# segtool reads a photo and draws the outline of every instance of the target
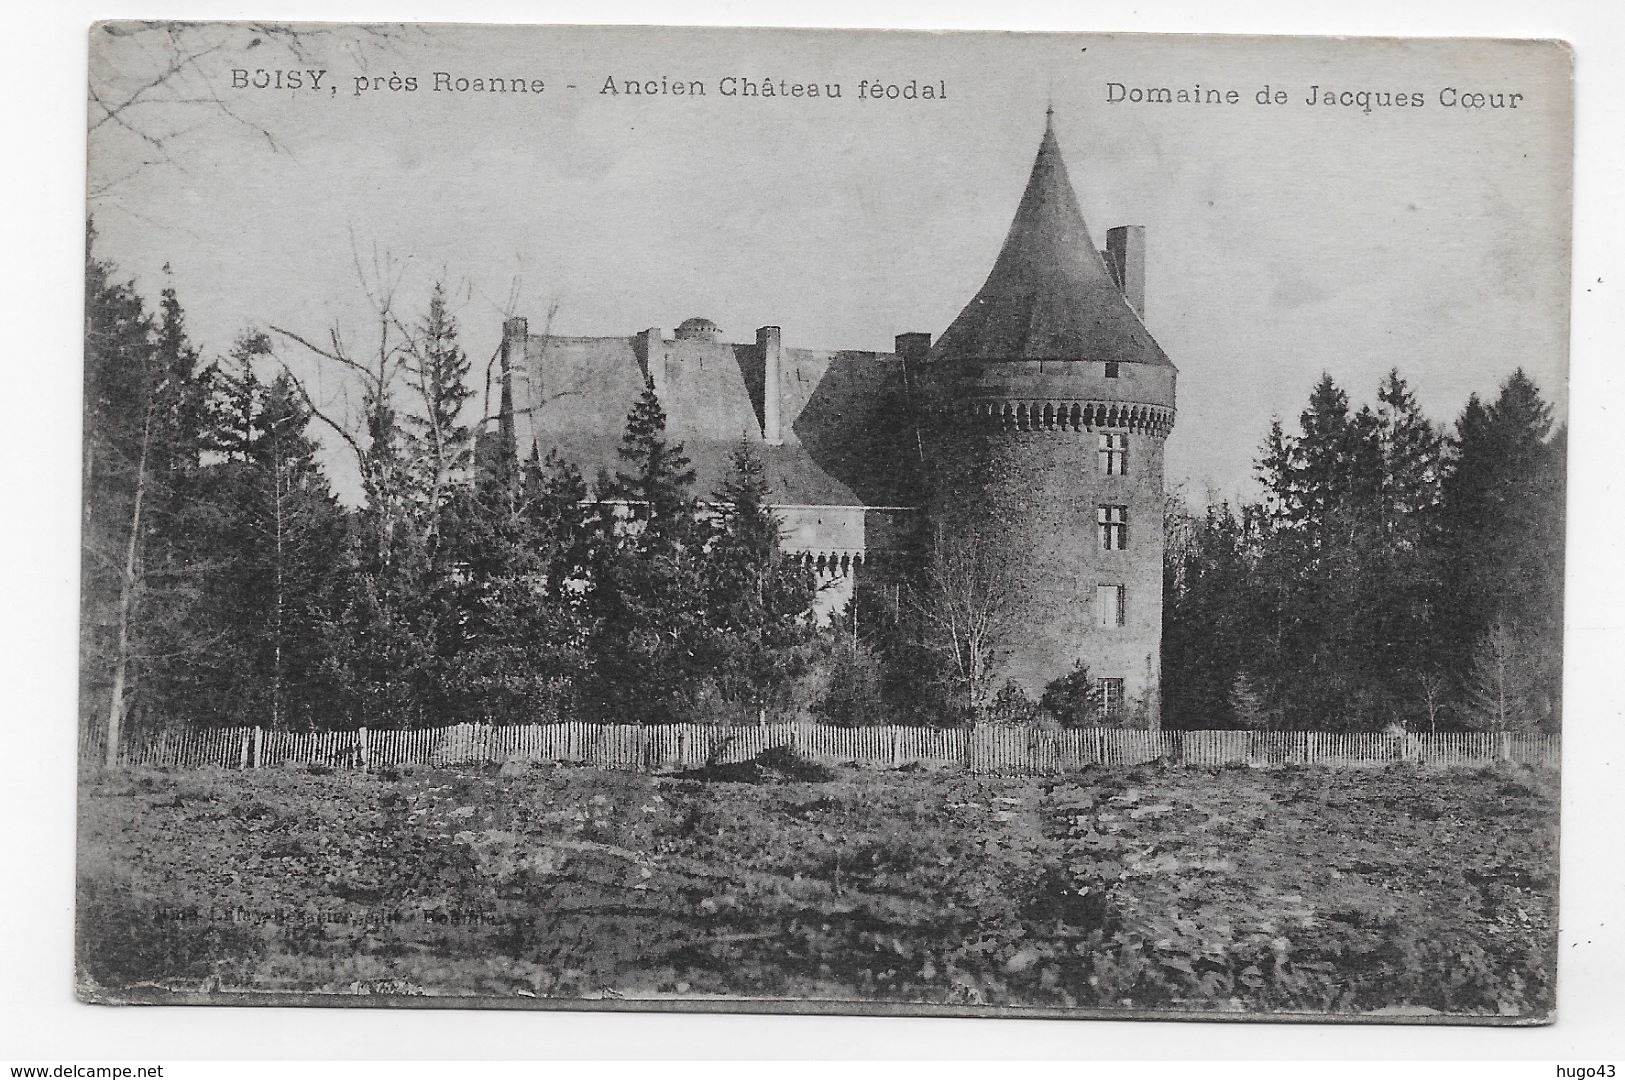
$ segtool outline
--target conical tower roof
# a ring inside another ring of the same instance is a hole
[[[1167,365],[1169,359],[1152,338],[1112,278],[1092,238],[1067,173],[1051,120],[1047,124],[1026,188],[999,255],[984,285],[937,342],[932,353],[946,360],[1110,360]]]

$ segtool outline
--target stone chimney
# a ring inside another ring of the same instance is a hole
[[[906,364],[925,363],[931,344],[931,334],[923,332],[910,332],[896,335],[894,342],[894,351]]]
[[[517,463],[518,454],[513,391],[513,370],[524,365],[527,359],[528,321],[525,317],[512,317],[504,320],[500,356],[500,403],[498,417],[499,451],[505,463]]]
[[[757,330],[757,349],[762,359],[764,378],[763,401],[763,434],[765,442],[770,445],[781,445],[783,441],[781,423],[782,334],[780,326],[764,326]]]
[[[1104,255],[1110,272],[1133,310],[1143,321],[1145,316],[1145,226],[1131,225],[1109,229],[1107,233],[1107,246]]]
[[[663,392],[666,384],[665,359],[666,359],[665,342],[662,329],[658,327],[651,327],[634,336],[633,343],[636,359],[644,373],[653,383],[658,394]]]

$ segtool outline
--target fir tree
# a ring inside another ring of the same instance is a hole
[[[706,633],[705,591],[702,563],[708,532],[698,519],[691,489],[694,473],[680,443],[669,443],[665,434],[665,415],[650,379],[629,414],[619,454],[623,465],[606,492],[613,501],[600,507],[587,603],[594,636],[590,680],[592,701],[599,715],[623,722],[659,722],[693,718],[706,677],[700,647]]]
[[[1287,524],[1294,519],[1296,512],[1296,498],[1294,474],[1294,443],[1285,433],[1281,420],[1274,417],[1254,468],[1255,475],[1265,493],[1263,509],[1265,515],[1272,523]]]
[[[332,595],[345,544],[345,519],[318,465],[316,444],[307,432],[310,414],[284,375],[266,386],[254,374],[255,342],[250,336],[237,343],[229,368],[218,363],[206,369],[206,460],[197,473],[186,518],[187,542],[183,549],[192,593],[188,619],[195,632],[206,637],[209,647],[168,665],[161,680],[170,710],[197,722],[307,728],[332,720],[321,637],[332,616]]]
[[[696,475],[681,443],[666,439],[666,416],[651,378],[646,377],[644,390],[628,416],[622,444],[618,451],[622,467],[616,474],[608,497],[626,501],[630,518],[638,523],[641,544],[681,543],[692,538],[695,504],[691,491]]]
[[[524,483],[516,493],[505,476],[485,473],[472,487],[458,489],[446,513],[441,563],[430,598],[437,644],[424,689],[436,713],[479,722],[529,721],[570,716],[588,639],[581,575],[587,562],[585,488],[576,469],[551,456],[545,467],[534,460],[526,467]]]
[[[413,339],[405,372],[417,398],[417,410],[403,414],[401,421],[411,480],[411,500],[418,529],[431,547],[437,542],[443,509],[457,486],[469,482],[473,461],[473,437],[463,418],[465,406],[474,393],[467,383],[471,362],[458,344],[456,320],[447,309],[444,288],[437,282],[431,296],[428,312]]]
[[[1229,727],[1233,718],[1229,687],[1245,663],[1268,663],[1279,642],[1269,631],[1267,596],[1260,596],[1248,528],[1228,503],[1208,507],[1203,518],[1195,521],[1180,505],[1170,506],[1164,530],[1183,540],[1165,546],[1164,588],[1163,683],[1163,725],[1172,728]]]
[[[750,705],[759,716],[770,703],[780,700],[810,662],[805,650],[814,636],[810,612],[817,592],[811,571],[781,550],[781,523],[769,507],[764,465],[748,443],[742,441],[734,450],[731,473],[714,497],[718,508],[703,565],[711,678],[724,700]]]
[[[174,545],[185,532],[176,525],[198,455],[196,354],[187,340],[182,310],[173,290],[165,288],[156,321],[132,285],[116,281],[114,267],[93,255],[94,225],[87,234],[86,271],[85,440],[83,474],[82,694],[86,720],[99,716],[105,725],[107,762],[114,762],[146,677],[168,652],[186,653],[197,644],[185,615],[187,580]]]
[[[1200,536],[1216,550],[1197,549],[1199,559],[1217,559],[1212,583],[1192,568],[1170,562],[1165,633],[1166,700],[1170,723],[1212,722],[1219,717],[1236,720],[1232,681],[1243,667],[1271,675],[1253,688],[1286,723],[1366,728],[1419,707],[1411,687],[1418,672],[1435,663],[1440,573],[1432,539],[1437,536],[1444,440],[1421,413],[1398,371],[1391,371],[1378,391],[1378,407],[1351,408],[1347,395],[1326,375],[1313,388],[1296,437],[1273,424],[1256,466],[1266,500],[1240,516],[1258,525],[1240,542],[1231,527],[1211,520]]]
[[[1382,527],[1391,543],[1409,548],[1430,542],[1437,529],[1446,451],[1445,436],[1421,411],[1409,387],[1396,368],[1390,370],[1379,390],[1379,442],[1382,459]]]
[[[1347,396],[1328,375],[1323,375],[1311,394],[1308,406],[1299,418],[1303,433],[1293,444],[1292,465],[1288,514],[1292,523],[1307,526],[1307,540],[1316,550],[1324,545],[1332,526],[1332,519],[1346,504],[1350,495],[1353,465],[1349,452],[1352,437]]]
[[[1457,422],[1455,463],[1443,485],[1443,526],[1440,544],[1444,583],[1450,602],[1443,626],[1443,664],[1464,687],[1476,681],[1477,656],[1494,627],[1517,625],[1543,718],[1555,726],[1560,701],[1565,509],[1564,463],[1566,438],[1552,431],[1551,410],[1521,369],[1508,378],[1495,401],[1487,405],[1473,396]]]

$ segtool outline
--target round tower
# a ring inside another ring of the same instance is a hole
[[[982,589],[989,622],[994,624],[992,688],[1012,680],[1036,699],[1051,681],[1085,663],[1107,714],[1126,715],[1139,708],[1152,725],[1159,725],[1165,441],[1174,423],[1176,369],[1144,326],[1144,230],[1136,226],[1110,230],[1106,250],[1096,249],[1068,176],[1051,123],[1047,123],[1028,184],[995,265],[982,288],[933,347],[929,367],[928,456],[933,482],[930,547],[940,565],[951,565],[965,590]]]

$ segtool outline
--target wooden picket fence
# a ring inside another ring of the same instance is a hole
[[[247,769],[322,764],[338,768],[378,768],[391,765],[445,766],[515,762],[566,762],[606,767],[660,771],[747,760],[772,747],[789,747],[805,758],[825,763],[891,768],[910,766],[955,767],[981,773],[1053,775],[1093,765],[1130,765],[1161,761],[1184,765],[1261,767],[1279,765],[1377,766],[1403,760],[1438,767],[1490,765],[1497,762],[1558,767],[1561,747],[1557,736],[1472,733],[1396,736],[1374,733],[1262,732],[1223,730],[1157,732],[1099,728],[1052,731],[1012,726],[941,729],[901,726],[840,727],[810,723],[781,723],[736,727],[682,724],[648,726],[565,722],[523,725],[461,725],[433,729],[294,732],[247,728],[199,729],[157,733],[128,744],[119,756],[123,764]],[[93,747],[86,760],[100,760]]]

